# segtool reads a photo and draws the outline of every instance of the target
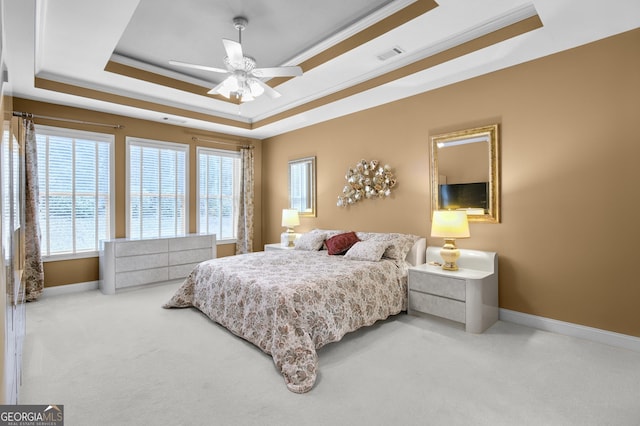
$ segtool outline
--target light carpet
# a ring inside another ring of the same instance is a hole
[[[27,334],[25,339],[23,385],[20,392],[20,404],[64,404],[65,425],[511,425],[640,425],[640,353],[499,321],[482,335],[466,334],[460,325],[431,317],[415,317],[401,314],[354,333],[319,350],[319,376],[314,388],[304,395],[288,391],[270,356],[216,324],[195,309],[161,309],[179,285],[174,283],[106,296],[94,291],[44,298],[27,306]]]

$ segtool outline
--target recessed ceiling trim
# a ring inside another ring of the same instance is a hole
[[[439,5],[433,0],[418,0],[411,2],[402,2],[403,8],[381,19],[377,16],[366,21],[376,21],[373,25],[363,28],[359,25],[355,28],[360,30],[338,42],[322,43],[318,46],[328,46],[333,43],[328,49],[318,52],[300,64],[301,68],[306,72],[363,44],[433,9]],[[105,71],[116,73],[124,76],[197,94],[202,94],[196,83],[186,90],[182,80],[165,76],[171,71],[145,64],[128,57],[126,61],[120,61],[121,56],[114,53],[111,60],[106,64]],[[267,83],[271,87],[275,87],[289,80],[290,77],[271,78]],[[311,51],[315,52],[321,48],[313,47]],[[295,64],[295,61],[287,61],[287,65]],[[223,97],[216,97],[216,99],[228,101]],[[304,53],[298,57],[309,56]],[[177,75],[174,71],[169,75]],[[379,9],[378,14],[383,13]],[[350,33],[344,33],[343,37]]]
[[[510,10],[491,19],[474,26],[468,30],[455,34],[424,48],[408,57],[407,60],[414,61],[419,58],[421,59],[476,39],[511,25],[523,22],[529,18],[534,18],[540,21],[539,27],[543,26],[533,4],[529,3]]]
[[[428,49],[440,50],[432,55],[413,62],[401,68],[358,82],[350,87],[345,87],[332,93],[311,100],[307,99],[302,104],[262,119],[258,118],[253,123],[156,103],[78,86],[40,77],[35,77],[35,87],[100,100],[159,112],[163,114],[169,114],[249,130],[255,129],[325,105],[424,70],[535,29],[542,27],[542,22],[534,9],[523,7],[506,14],[512,17],[531,15],[532,9],[534,15],[492,32],[463,42],[459,45],[444,49],[441,44],[434,45]],[[192,89],[196,90],[201,89],[196,85],[134,68],[112,61],[108,66],[110,70],[140,73],[142,75],[148,74],[160,81],[171,80],[182,90]],[[460,42],[462,37],[470,38],[467,31],[463,34],[454,37],[455,42]],[[493,25],[501,20],[508,19],[503,16],[492,20]],[[441,43],[454,43],[449,39]],[[479,26],[486,30],[486,23]]]
[[[323,51],[303,62],[298,65],[306,72],[331,60],[406,23],[407,22],[436,8],[439,5],[433,0],[419,0],[414,3],[383,19],[375,24],[367,28],[336,44],[329,49]],[[275,78],[269,81],[276,85],[280,84],[290,79],[286,76],[281,78]]]
[[[404,9],[408,6],[420,0],[397,0],[380,8],[347,28],[323,40],[304,52],[287,61],[282,65],[297,65],[329,49],[340,42],[353,36],[384,19]],[[432,8],[438,5],[433,2],[435,4]]]
[[[250,130],[252,127],[251,123],[226,118],[197,112],[137,99],[73,85],[43,78],[34,77],[34,87],[86,98],[148,110],[176,116],[180,116],[233,127]]]
[[[115,53],[113,53],[109,61],[114,63],[123,65],[171,78],[187,82],[205,88],[217,83],[214,81],[210,81],[182,73],[166,68],[161,67],[132,58]]]
[[[542,23],[538,15],[535,15],[458,45],[444,50],[403,67],[316,99],[274,115],[249,123],[210,115],[113,94],[36,77],[35,82],[35,87],[85,97],[101,100],[173,115],[186,117],[248,130],[256,129],[261,127],[328,104],[424,70],[533,30],[542,27]]]
[[[293,107],[300,106],[312,101],[360,84],[418,62],[442,52],[449,50],[473,40],[483,40],[483,37],[489,35],[513,24],[525,23],[522,28],[521,33],[515,33],[514,36],[542,26],[541,20],[538,26],[530,28],[525,21],[529,18],[539,19],[533,4],[525,4],[465,30],[454,35],[435,42],[417,51],[406,54],[390,63],[382,65],[374,71],[360,75],[356,78],[347,80],[324,91],[313,94],[301,99],[294,105],[285,106],[279,110],[283,112]],[[253,117],[256,123],[278,113],[271,111],[265,115]],[[470,53],[470,51],[461,51],[460,56]],[[499,39],[494,43],[504,40]]]
[[[204,96],[221,101],[238,104],[239,100],[229,99],[219,95],[213,95],[207,94],[211,87],[215,85],[213,82],[210,87],[202,86],[156,73],[132,66],[110,60],[105,67],[105,71],[136,79],[163,86],[202,96]]]
[[[542,27],[543,25],[538,15],[536,15],[515,23],[443,51],[395,70],[325,96],[263,119],[259,119],[254,122],[252,128],[255,129],[325,105],[365,91],[424,70],[514,37]]]
[[[407,22],[436,8],[439,5],[433,0],[419,0],[414,3],[385,18],[373,25],[342,41],[331,48],[320,53],[300,64],[304,71],[310,70],[371,40],[390,31]]]

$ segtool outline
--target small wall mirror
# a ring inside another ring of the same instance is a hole
[[[289,161],[289,208],[298,210],[300,217],[316,217],[316,157],[307,157]]]
[[[477,222],[500,223],[499,149],[498,130],[498,124],[437,135],[431,138],[431,210],[463,210],[467,211],[469,221]]]

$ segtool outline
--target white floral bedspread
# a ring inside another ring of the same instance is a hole
[[[326,251],[277,250],[253,253],[210,260],[197,266],[171,299],[162,307],[169,308],[195,307],[235,334],[251,342],[273,357],[274,363],[283,375],[288,389],[297,393],[307,392],[313,387],[317,372],[317,349],[328,343],[340,340],[345,334],[406,309],[406,289],[407,263],[386,259],[376,262],[350,260],[340,256],[329,256]]]

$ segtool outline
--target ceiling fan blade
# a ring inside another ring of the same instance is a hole
[[[170,59],[169,64],[183,67],[201,70],[219,73],[228,73],[229,71],[225,69],[223,69],[212,67],[207,66],[188,63],[183,62],[179,61],[171,60]]]
[[[264,93],[268,96],[273,99],[277,98],[281,96],[281,94],[272,88],[262,81],[258,79],[253,79],[254,82],[258,84],[264,89]]]
[[[244,57],[241,44],[235,41],[227,39],[222,39],[225,50],[229,59],[229,63],[235,68],[241,68],[244,62]]]
[[[206,93],[213,95],[220,94],[227,98],[230,98],[232,92],[237,90],[237,82],[233,76],[228,77]]]
[[[299,76],[303,75],[302,69],[298,66],[288,66],[284,67],[260,68],[253,69],[252,73],[253,75],[260,78],[265,77],[286,77],[290,76],[292,77]]]
[[[224,82],[221,82],[221,83],[217,85],[213,88],[208,91],[207,93],[211,95],[221,94],[220,91],[224,84]]]

